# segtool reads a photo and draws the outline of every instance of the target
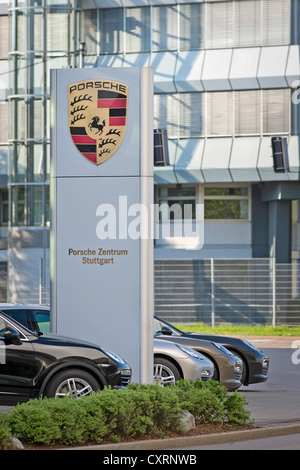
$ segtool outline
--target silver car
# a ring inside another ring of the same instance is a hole
[[[153,342],[154,344],[154,382],[158,383],[164,386],[172,384],[181,379],[198,380],[204,381],[211,380],[214,374],[214,366],[212,362],[201,354],[183,345],[154,338]]]

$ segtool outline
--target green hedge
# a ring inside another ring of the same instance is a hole
[[[70,398],[60,399],[50,399],[44,398],[32,400],[16,406],[5,415],[0,416],[0,448],[8,448],[7,436],[11,434],[24,442],[41,445],[82,445],[86,443],[117,442],[132,438],[136,439],[149,434],[159,436],[166,434],[170,430],[181,431],[180,416],[183,410],[189,410],[200,423],[225,423],[229,425],[233,425],[250,423],[250,413],[245,408],[245,399],[236,392],[229,395],[225,388],[219,386],[217,382],[194,382],[182,380],[178,382],[174,386],[162,387],[156,384],[146,385],[131,384],[125,389],[118,390],[107,388],[91,396],[75,400]]]

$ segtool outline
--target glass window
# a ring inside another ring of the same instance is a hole
[[[198,50],[204,48],[204,8],[203,4],[198,3],[196,4],[180,4],[179,7],[180,8],[179,13],[180,28],[179,39],[179,47],[181,51],[190,50]]]
[[[0,317],[0,337],[3,337],[5,331],[5,327],[6,325],[4,320],[2,320],[4,319]]]
[[[0,213],[1,218],[0,221],[1,225],[7,225],[8,223],[8,192],[7,190],[3,190],[1,193],[1,215]]]
[[[230,188],[205,188],[205,195],[208,196],[247,196],[248,194],[248,188],[246,187],[238,188],[232,187],[228,187]]]
[[[43,29],[44,11],[39,9],[35,9],[33,21],[34,21],[34,27],[31,32],[33,36],[33,49],[35,50],[42,51],[44,50]]]
[[[281,134],[290,134],[290,113],[291,89],[267,89],[265,90],[249,90],[233,92],[184,93],[168,94],[154,94],[154,127],[168,130],[168,138],[174,138],[210,136],[231,136]]]
[[[259,46],[261,43],[261,2],[257,0],[244,0],[234,2],[234,44],[236,47]]]
[[[44,179],[44,174],[45,154],[44,156],[45,150],[45,146],[42,144],[34,144],[33,149],[33,180],[36,182],[42,182]]]
[[[87,54],[90,55],[97,55],[97,9],[91,10],[82,10],[82,36],[86,44]]]
[[[47,11],[46,20],[46,28],[47,38],[46,36],[47,44],[47,51],[54,51],[69,50],[68,38],[69,24],[68,26],[69,16],[67,13],[60,12],[54,8]]]
[[[204,215],[205,219],[218,220],[249,220],[249,210],[248,187],[206,187],[204,190]]]
[[[153,7],[152,12],[152,38],[153,42],[152,45],[152,49],[154,52],[161,51],[169,51],[178,49],[178,13],[177,6],[157,6]]]
[[[268,90],[262,90],[262,107],[263,121],[262,125],[263,127],[262,132],[264,135],[269,134],[285,134],[290,132],[290,117],[291,89],[270,89]]]
[[[0,143],[7,143],[8,141],[8,103],[6,102],[0,102],[0,119],[1,123],[0,132]]]
[[[130,8],[126,9],[126,34],[125,38],[126,44],[126,52],[146,52],[150,51],[151,43],[151,35],[150,31],[151,27],[150,22],[150,7],[143,7],[141,8]]]
[[[34,186],[33,189],[34,206],[33,225],[37,226],[41,226],[43,221],[43,214],[44,216],[43,209],[43,186]]]
[[[22,186],[15,186],[17,187],[12,187],[12,208],[11,206],[12,212],[12,224],[18,226],[24,226],[25,224],[25,188]]]
[[[226,219],[235,220],[244,219],[248,219],[248,201],[240,200],[205,200],[205,219]]]
[[[14,309],[6,311],[7,310],[3,309],[3,312],[10,316],[12,318],[22,324],[26,326],[26,317],[25,310],[23,309]]]
[[[204,135],[205,99],[203,93],[182,93],[178,95],[178,111],[179,137],[198,137]]]
[[[45,332],[50,332],[50,317],[49,312],[42,312],[38,310],[32,310],[32,312],[33,316],[37,323],[39,327],[40,331]]]
[[[233,134],[233,100],[234,94],[231,92],[217,92],[213,93],[207,93],[207,104],[206,125],[206,129],[207,135],[212,136],[228,136]]]
[[[173,187],[160,187],[158,191],[159,219],[160,221],[171,220],[181,220],[186,219],[195,220],[196,216],[196,191],[195,187],[179,187],[181,188]]]
[[[222,2],[206,3],[206,49],[223,48],[228,48],[233,46],[233,2],[225,1],[227,2]]]
[[[112,9],[106,9],[100,10],[100,54],[113,54],[122,53],[124,48],[123,31],[123,8],[114,8]]]
[[[0,29],[1,33],[0,52],[0,59],[7,59],[8,55],[8,40],[9,36],[8,21],[8,17],[7,15],[0,16]]]
[[[291,0],[264,0],[262,3],[262,45],[264,46],[281,45],[290,44],[291,24]]]

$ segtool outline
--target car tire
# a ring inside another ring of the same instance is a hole
[[[55,375],[50,381],[45,391],[44,396],[51,398],[57,398],[64,397],[68,396],[74,398],[80,398],[84,396],[92,395],[93,393],[101,388],[98,382],[92,375],[85,371],[78,369],[67,369]]]
[[[154,383],[157,383],[163,386],[165,386],[173,384],[177,381],[181,379],[180,373],[177,367],[170,361],[164,358],[156,357],[154,359],[154,366],[153,379]]]

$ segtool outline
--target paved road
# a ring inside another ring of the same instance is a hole
[[[247,387],[240,387],[239,392],[244,395],[249,403],[248,407],[251,411],[251,415],[257,424],[261,425],[274,423],[300,421],[300,364],[294,364],[292,359],[297,349],[283,347],[269,348],[262,347],[263,351],[270,356],[270,360],[269,377],[266,383],[258,384],[254,384]]]
[[[294,364],[291,356],[297,354],[297,349],[292,348],[293,340],[284,339],[280,340],[274,340],[270,339],[265,340],[259,339],[250,341],[262,349],[270,358],[269,378],[267,382],[260,384],[254,384],[247,387],[240,387],[239,392],[246,397],[251,416],[259,426],[278,426],[300,424],[300,364]],[[196,446],[185,448],[185,450],[256,450],[300,450],[300,434],[292,434],[288,435],[276,436],[266,438],[246,440],[238,442],[210,445]],[[300,352],[297,357],[300,358]]]
[[[195,450],[199,451],[204,450],[300,450],[300,434],[293,434],[291,435],[277,436],[258,439],[254,439],[230,443],[201,446],[194,446],[185,448],[186,452],[191,452]]]

